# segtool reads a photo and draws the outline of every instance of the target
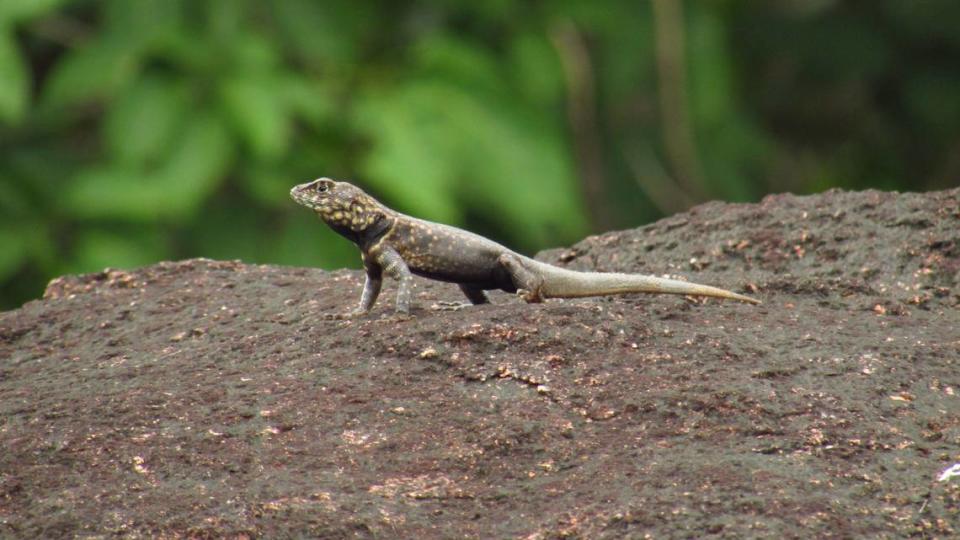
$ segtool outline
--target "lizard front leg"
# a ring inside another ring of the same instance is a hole
[[[365,313],[371,310],[377,299],[381,290],[382,284],[382,273],[380,267],[366,266],[366,277],[361,297],[360,304],[354,312],[354,314],[360,314]]]
[[[355,309],[344,313],[327,315],[325,317],[329,319],[347,319],[364,314],[370,311],[378,298],[382,285],[382,267],[374,262],[364,257],[365,280],[359,304]]]
[[[410,287],[412,279],[412,275],[408,266],[398,252],[390,247],[384,247],[376,256],[376,261],[391,278],[397,280],[398,284],[398,288],[396,300],[396,312],[403,314],[408,314],[410,310]]]
[[[541,291],[543,280],[537,274],[526,267],[520,255],[511,252],[499,255],[498,261],[508,272],[519,297],[529,303],[538,303],[544,300]]]

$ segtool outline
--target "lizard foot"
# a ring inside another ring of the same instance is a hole
[[[538,294],[538,292],[525,289],[518,289],[516,293],[518,297],[528,303],[539,303],[543,302],[543,298]]]

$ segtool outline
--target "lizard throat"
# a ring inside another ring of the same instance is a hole
[[[372,244],[386,233],[392,226],[392,220],[381,213],[368,213],[354,214],[341,210],[322,209],[317,211],[318,216],[334,231],[355,243],[359,245]]]

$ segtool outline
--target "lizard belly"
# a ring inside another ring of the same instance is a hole
[[[467,285],[483,289],[492,289],[501,288],[502,282],[495,269],[497,268],[495,261],[483,261],[485,264],[478,264],[476,260],[468,261],[464,258],[450,257],[433,254],[425,257],[415,257],[413,261],[405,259],[412,273],[426,278]]]

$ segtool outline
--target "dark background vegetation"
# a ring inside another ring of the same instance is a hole
[[[287,198],[291,185],[321,176],[353,179],[397,209],[435,220],[463,225],[527,252],[577,239],[590,232],[638,225],[709,199],[752,201],[769,192],[811,193],[830,187],[924,190],[957,186],[960,177],[960,3],[955,0],[603,1],[556,0],[535,2],[439,0],[416,2],[336,0],[1,0],[0,5],[0,310],[38,296],[51,276],[196,256],[323,267],[357,266],[357,253]]]

